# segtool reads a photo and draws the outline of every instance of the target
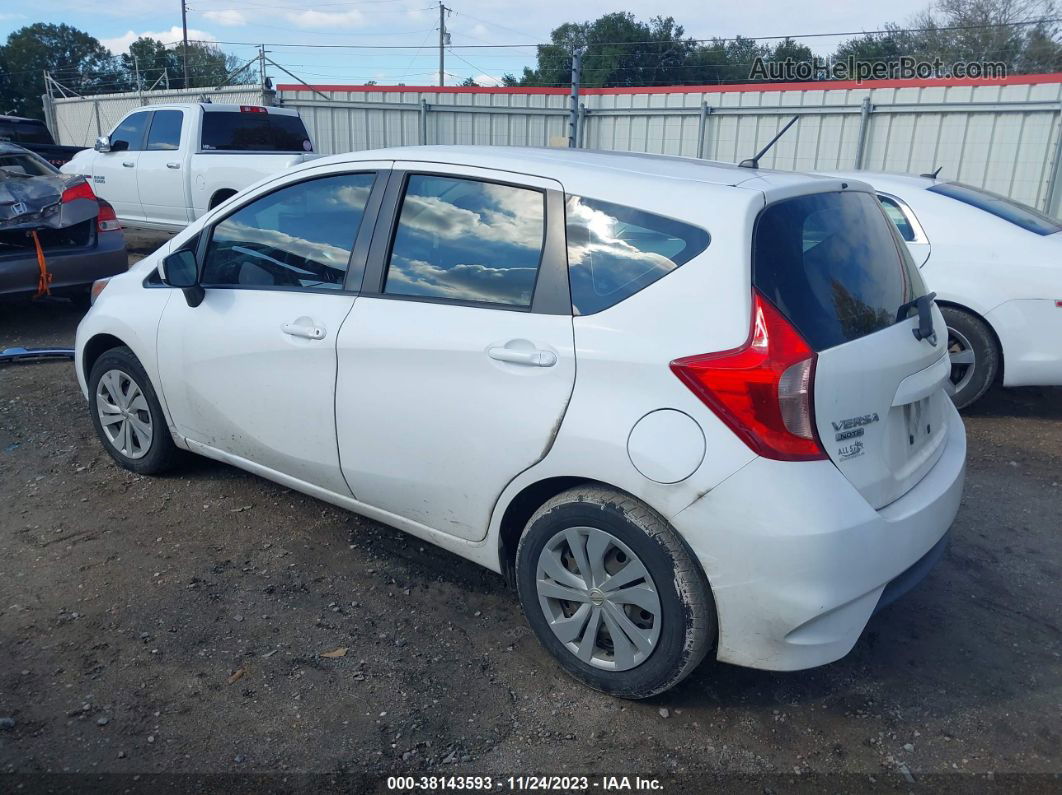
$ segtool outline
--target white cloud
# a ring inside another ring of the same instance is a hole
[[[121,36],[112,38],[105,38],[100,41],[112,54],[119,54],[126,53],[133,42],[142,37],[147,37],[162,41],[165,45],[182,41],[182,27],[174,26],[167,31],[154,32],[148,31],[137,33],[131,30]],[[217,41],[217,37],[206,31],[188,28],[188,36],[189,40],[208,41]]]
[[[223,26],[233,27],[237,27],[246,25],[248,21],[242,12],[234,9],[226,9],[228,10],[210,11],[205,11],[202,15],[206,18]]]
[[[502,85],[502,81],[500,77],[493,76],[485,74],[478,74],[473,77],[473,79],[479,86],[498,86]]]
[[[359,27],[365,24],[365,18],[362,12],[355,9],[347,11],[318,11],[311,8],[299,11],[286,13],[286,19],[297,27],[305,29],[328,28],[344,28]]]

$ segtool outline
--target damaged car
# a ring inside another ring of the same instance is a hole
[[[40,157],[18,145],[0,142],[0,298],[55,295],[69,298],[79,305],[88,307],[92,282],[126,271],[128,260],[122,228],[111,205],[95,195],[90,184],[81,177],[64,175]]]

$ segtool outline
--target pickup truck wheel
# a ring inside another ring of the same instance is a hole
[[[1000,353],[993,334],[984,322],[965,311],[948,306],[940,308],[948,330],[948,351],[951,361],[951,380],[955,390],[952,398],[957,408],[962,409],[968,407],[983,395],[995,380],[999,365]]]
[[[138,474],[157,475],[172,468],[179,461],[180,453],[173,441],[160,405],[146,372],[132,351],[124,346],[105,351],[94,364],[88,380],[91,421],[108,454],[121,466]]]
[[[528,622],[542,644],[569,674],[591,687],[621,698],[642,699],[661,693],[681,681],[701,662],[716,638],[716,616],[710,589],[701,569],[680,537],[658,513],[628,495],[589,483],[554,497],[533,514],[519,543],[516,559],[516,575],[519,597]]]

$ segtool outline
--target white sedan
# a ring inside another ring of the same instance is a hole
[[[948,327],[955,402],[960,409],[973,403],[999,378],[1005,387],[1062,385],[1062,222],[1006,197],[957,182],[921,176],[855,171],[835,175],[870,182],[937,298]]]

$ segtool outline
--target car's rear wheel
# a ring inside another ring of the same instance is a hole
[[[531,518],[517,549],[516,575],[522,607],[535,634],[567,672],[593,688],[625,698],[646,698],[664,691],[681,681],[700,663],[714,641],[716,629],[714,606],[706,579],[682,540],[664,519],[647,506],[621,492],[589,484],[566,491],[543,505]]]
[[[106,450],[116,462],[125,468],[140,474],[157,474],[172,468],[179,460],[179,451],[174,444],[157,397],[144,369],[130,349],[120,346],[106,351],[93,364],[88,380],[91,421]]]
[[[984,394],[994,381],[999,367],[1000,354],[994,335],[984,322],[965,311],[951,307],[942,307],[941,311],[946,323],[948,332],[948,351],[951,362],[951,380],[954,388],[953,401],[959,410],[969,406]]]

